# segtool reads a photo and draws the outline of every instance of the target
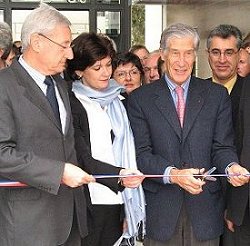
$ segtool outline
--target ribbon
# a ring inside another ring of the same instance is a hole
[[[179,175],[174,175],[148,174],[140,175],[136,174],[120,175],[104,174],[106,175],[94,175],[92,176],[96,179],[118,178],[137,177],[150,178],[154,178],[173,177],[190,177],[190,176],[198,178],[204,178],[215,177],[213,178],[220,177],[226,177],[228,178],[233,177],[240,176],[243,174],[212,174],[208,175],[204,174],[195,174],[191,175],[187,174]],[[22,183],[17,181],[4,180],[0,180],[0,187],[14,187],[12,188],[19,187],[27,187],[28,185]],[[250,177],[250,173],[243,175],[244,176]]]

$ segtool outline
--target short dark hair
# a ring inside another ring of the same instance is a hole
[[[207,39],[207,47],[208,51],[211,45],[211,41],[213,37],[219,37],[223,39],[226,39],[232,36],[233,36],[236,38],[237,42],[237,46],[238,50],[241,48],[242,42],[242,34],[240,30],[235,26],[226,24],[221,24],[213,29],[210,33]]]
[[[123,65],[127,65],[125,64],[131,63],[140,71],[142,83],[144,83],[144,70],[140,60],[139,57],[131,52],[128,52],[124,53],[118,53],[114,59],[112,61],[112,72],[113,70],[112,76],[113,78],[113,73],[114,73],[118,66]]]
[[[110,56],[112,60],[116,53],[110,39],[105,36],[94,33],[82,33],[76,38],[72,41],[72,43],[74,58],[67,61],[67,74],[70,78],[74,80],[79,79],[75,72],[77,70],[84,71],[88,67],[92,66],[96,62],[108,56]]]

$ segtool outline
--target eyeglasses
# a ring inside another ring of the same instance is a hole
[[[136,68],[135,68],[131,70],[127,72],[128,71],[117,71],[119,72],[115,73],[115,77],[116,76],[120,79],[125,79],[128,75],[132,78],[134,78],[138,76],[139,74],[140,76],[140,71]]]
[[[235,54],[238,53],[238,49],[236,52],[234,49],[226,49],[224,52],[218,49],[213,49],[210,51],[208,51],[210,55],[214,57],[214,58],[218,58],[221,57],[222,53],[225,57],[230,58]]]
[[[57,45],[63,49],[64,49],[64,50],[73,48],[73,46],[72,45],[68,46],[63,45],[58,43],[55,41],[51,39],[45,35],[41,33],[39,33],[37,34],[43,37],[53,43]]]

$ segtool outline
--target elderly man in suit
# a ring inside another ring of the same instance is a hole
[[[0,71],[0,106],[1,110],[0,119],[0,173],[3,178],[22,182],[26,184],[27,188],[0,188],[0,246],[33,246],[80,245],[80,236],[73,221],[74,199],[72,187],[77,187],[95,180],[92,176],[76,166],[76,157],[74,147],[74,134],[72,124],[72,119],[67,91],[64,82],[58,74],[64,70],[67,59],[72,59],[70,22],[55,9],[45,4],[41,4],[38,8],[32,11],[25,21],[22,28],[22,42],[24,51],[23,55],[8,68]],[[45,84],[46,75],[51,84]],[[53,110],[57,107],[57,112]]]
[[[146,216],[147,226],[145,246],[177,246],[181,245],[204,246],[218,246],[219,238],[223,231],[223,218],[224,206],[220,180],[210,181],[194,176],[216,167],[219,174],[228,173],[230,183],[235,186],[239,186],[249,181],[245,174],[249,172],[239,165],[233,142],[233,136],[230,99],[225,88],[219,85],[191,76],[192,71],[199,43],[199,37],[195,29],[187,25],[181,24],[174,24],[163,31],[161,39],[161,57],[165,64],[165,75],[153,83],[140,88],[131,93],[128,102],[128,111],[135,138],[138,167],[146,174],[164,174],[164,178],[149,178],[144,181],[144,188],[146,199]]]

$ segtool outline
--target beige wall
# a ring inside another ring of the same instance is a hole
[[[206,78],[210,76],[210,70],[209,65],[207,61],[206,46],[206,39],[210,30],[216,26],[220,24],[231,24],[237,26],[242,32],[244,37],[250,30],[250,0],[240,0],[222,1],[218,0],[212,1],[206,1],[200,0],[201,4],[193,4],[183,5],[179,4],[171,5],[170,4],[164,7],[166,12],[166,20],[162,21],[167,25],[174,23],[179,22],[185,23],[197,28],[201,38],[201,42],[199,51],[198,55],[197,72],[197,76],[202,78]]]

